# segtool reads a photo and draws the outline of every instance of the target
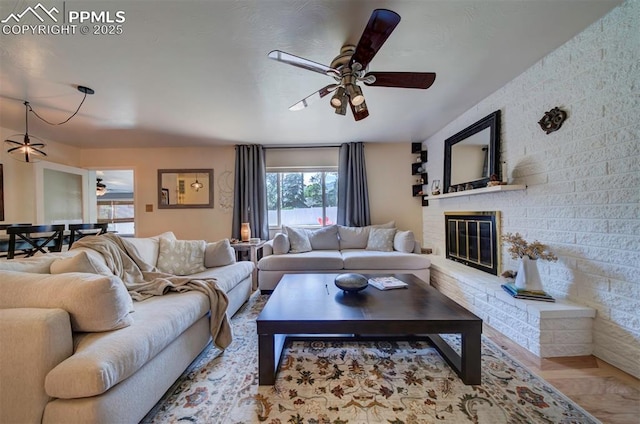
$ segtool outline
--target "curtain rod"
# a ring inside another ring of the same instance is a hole
[[[264,146],[263,148],[267,150],[274,149],[297,149],[318,148],[338,148],[341,146],[339,145],[315,145],[311,146]]]

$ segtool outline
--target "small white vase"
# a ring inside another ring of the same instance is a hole
[[[543,289],[537,265],[537,260],[532,260],[527,256],[523,256],[521,260],[515,281],[515,285],[517,289],[522,289],[532,291],[542,291]]]

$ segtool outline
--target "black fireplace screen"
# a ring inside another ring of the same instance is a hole
[[[446,244],[446,257],[494,275],[498,275],[500,265],[499,246],[499,234],[498,230],[499,216],[499,211],[491,211],[487,212],[445,212]]]

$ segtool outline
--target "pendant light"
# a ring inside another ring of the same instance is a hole
[[[197,192],[204,186],[203,183],[199,182],[198,179],[198,174],[196,174],[196,178],[195,182],[191,183],[191,185],[190,186]]]
[[[79,111],[87,96],[95,93],[94,90],[88,87],[78,85],[76,89],[85,95],[76,110],[70,117],[63,121],[58,123],[50,122],[39,115],[33,109],[28,101],[24,101],[25,109],[25,133],[13,135],[4,141],[8,154],[17,159],[29,163],[36,162],[47,155],[43,150],[45,143],[37,137],[28,135],[28,120],[29,112],[31,112],[39,119],[48,124],[53,126],[65,124],[75,116]],[[32,139],[38,142],[33,144]]]
[[[25,132],[23,135],[19,134],[13,135],[9,138],[18,138],[23,137],[21,142],[9,139],[3,141],[8,148],[7,152],[15,158],[28,163],[37,162],[40,157],[46,157],[47,155],[42,149],[46,146],[39,138],[32,136],[30,137],[28,133],[28,122],[29,102],[25,101],[24,103],[25,107]],[[31,143],[32,138],[39,142],[36,143]]]

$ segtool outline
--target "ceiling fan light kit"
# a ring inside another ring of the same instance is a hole
[[[337,91],[331,98],[330,103],[335,109],[335,114],[346,115],[346,103],[349,102],[356,121],[366,118],[369,114],[364,95],[357,83],[361,82],[368,86],[377,86],[402,88],[427,89],[434,83],[436,74],[428,72],[368,72],[368,65],[391,34],[400,21],[400,16],[395,12],[384,9],[377,9],[373,12],[357,45],[343,45],[340,52],[328,66],[275,49],[268,54],[269,58],[277,61],[329,76],[335,79],[338,84],[331,84],[306,97],[289,108],[293,111],[305,109],[313,101],[322,98],[332,91]]]
[[[25,111],[25,133],[13,135],[8,139],[4,140],[7,151],[13,158],[29,163],[36,162],[47,155],[43,150],[47,145],[37,137],[28,135],[28,120],[29,112],[32,112],[37,118],[50,125],[63,125],[73,118],[79,111],[87,95],[91,95],[96,92],[89,87],[78,85],[77,90],[85,94],[76,111],[70,117],[63,121],[58,123],[52,123],[43,118],[35,112],[28,101],[24,101]],[[15,141],[10,138],[22,138],[22,141]],[[39,142],[31,143],[32,138]]]

